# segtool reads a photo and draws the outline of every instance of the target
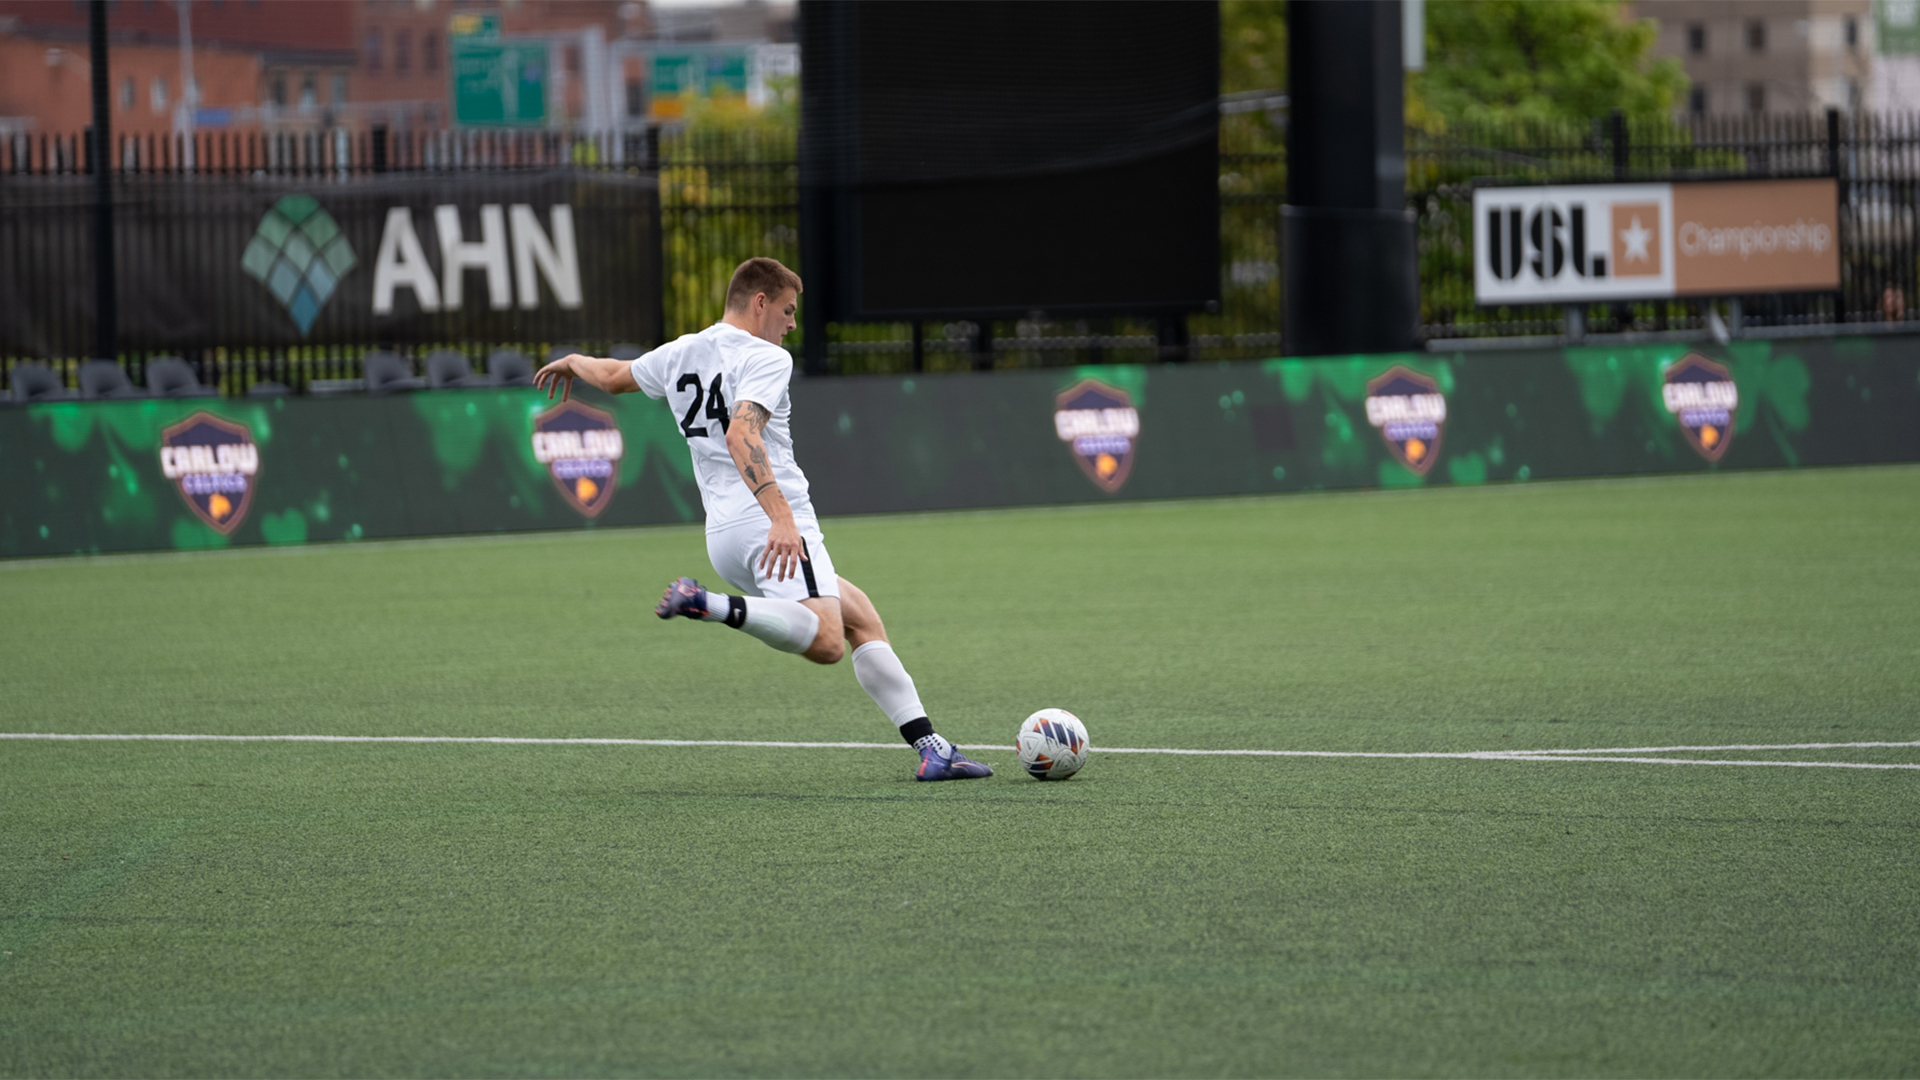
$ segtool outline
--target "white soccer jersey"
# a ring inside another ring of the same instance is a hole
[[[739,472],[725,443],[732,409],[741,401],[752,401],[768,409],[771,418],[762,434],[772,471],[799,524],[817,526],[806,479],[795,461],[789,424],[792,359],[785,349],[721,321],[698,333],[685,335],[632,361],[631,372],[640,389],[650,397],[667,399],[687,440],[710,532],[747,522],[771,523]]]

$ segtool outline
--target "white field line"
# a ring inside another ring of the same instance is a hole
[[[1099,747],[1101,753],[1300,758],[1449,759],[1504,761],[1574,761],[1626,763],[1920,770],[1920,763],[1893,763],[1709,759],[1627,756],[1688,751],[1780,750],[1859,748],[1920,748],[1920,741],[1645,747],[1605,750],[1512,750],[1457,752],[1367,752],[1345,751]],[[656,739],[414,736],[352,736],[304,734],[263,735],[173,734],[0,733],[0,739],[62,741],[164,741],[461,744],[709,747],[808,749],[898,749],[899,743]],[[1014,746],[970,743],[966,746],[977,750],[1012,751]]]
[[[1599,756],[1575,755],[1562,752],[1551,754],[1514,754],[1502,756],[1501,760],[1649,763],[1691,765],[1767,766],[1792,767],[1817,767],[1886,770],[1920,770],[1920,763],[1883,763],[1771,760],[1699,759],[1657,757]]]
[[[1899,741],[1895,742],[1826,742],[1783,744],[1738,744],[1714,746],[1679,746],[1577,749],[1520,751],[1528,755],[1588,754],[1603,754],[1607,755],[1689,751],[1786,750],[1844,748],[1889,748],[1920,747],[1920,741]]]

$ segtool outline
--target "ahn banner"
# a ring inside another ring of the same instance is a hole
[[[659,255],[655,180],[600,169],[387,174],[349,180],[221,177],[128,179],[116,201],[119,333],[123,346],[152,349],[485,341],[661,340]],[[13,274],[0,262],[0,350],[57,356],[90,347],[94,292],[89,259],[55,259],[30,274]],[[25,243],[39,248],[86,235],[92,196],[85,182],[9,191],[34,205],[6,207]]]
[[[1487,305],[1583,302],[1837,290],[1840,284],[1837,184],[1832,178],[1813,179],[1479,188],[1474,193],[1476,303]]]

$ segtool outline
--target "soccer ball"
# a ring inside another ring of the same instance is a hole
[[[1021,723],[1017,738],[1017,748],[1020,761],[1029,774],[1040,780],[1063,780],[1072,776],[1083,767],[1090,749],[1086,728],[1078,718],[1065,710],[1049,708],[1034,713]]]

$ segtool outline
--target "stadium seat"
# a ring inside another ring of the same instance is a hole
[[[474,374],[467,356],[462,352],[451,350],[439,350],[428,355],[426,359],[427,378],[429,389],[462,388],[484,384]]]
[[[487,363],[489,381],[496,386],[531,386],[534,369],[532,362],[523,352],[509,348],[495,349],[489,356]]]
[[[645,354],[646,350],[637,345],[629,343],[619,343],[612,346],[609,354],[612,359],[627,361],[636,360]]]
[[[148,390],[153,396],[165,398],[185,398],[218,396],[218,390],[200,383],[192,366],[179,357],[163,356],[149,359],[145,366],[145,379]]]
[[[79,368],[78,377],[82,397],[89,400],[143,398],[151,396],[133,384],[119,362],[112,360],[97,359],[84,362]]]
[[[395,354],[380,349],[367,354],[364,363],[366,392],[374,397],[400,391],[424,389],[427,381],[413,375],[411,363]]]
[[[59,376],[44,364],[32,362],[18,364],[13,368],[10,381],[12,401],[19,403],[27,403],[73,399],[79,396],[77,392],[64,386]]]

